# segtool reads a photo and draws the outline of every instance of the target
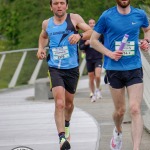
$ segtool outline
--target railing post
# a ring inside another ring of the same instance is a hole
[[[6,54],[2,54],[2,57],[0,61],[0,71],[1,69],[6,56]]]
[[[22,68],[24,62],[27,54],[27,51],[24,51],[21,59],[19,63],[13,76],[8,86],[10,88],[15,87],[16,83]]]
[[[84,69],[86,64],[86,62],[85,58],[84,58],[81,63],[80,67],[79,68],[80,76],[84,75],[83,74]]]
[[[39,73],[39,71],[42,65],[43,61],[44,60],[39,60],[37,64],[31,77],[28,83],[29,84],[34,84],[36,79],[37,79],[37,77]]]

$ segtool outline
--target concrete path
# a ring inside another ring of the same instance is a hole
[[[59,150],[58,138],[53,116],[54,110],[54,100],[34,100],[34,87],[28,87],[22,89],[6,91],[0,93],[0,150],[11,150],[18,146],[26,146],[31,148],[34,150]],[[90,102],[88,84],[88,79],[85,77],[80,80],[74,102],[76,107],[72,117],[71,124],[71,140],[72,150],[110,150],[109,145],[110,140],[112,136],[112,131],[114,127],[113,120],[112,121],[113,105],[108,86],[103,84],[101,85],[103,98],[93,103]],[[131,127],[131,119],[127,110],[124,120],[123,127],[123,146],[122,150],[132,150]],[[149,142],[150,140],[150,134],[144,129],[142,137],[141,148],[140,150],[150,150]],[[144,102],[142,105],[143,115],[146,108]],[[16,150],[22,150],[21,148]],[[102,79],[103,82],[103,76]]]
[[[23,89],[1,93],[0,94],[0,150],[11,150],[16,147],[24,146],[32,148],[34,150],[59,150],[58,138],[54,118],[54,104],[53,100],[35,101],[34,98],[34,87],[31,88]],[[99,127],[95,119],[90,115],[84,111],[76,107],[72,117],[71,126],[71,141],[72,150],[97,150],[99,143]]]

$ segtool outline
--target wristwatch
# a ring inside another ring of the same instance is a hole
[[[83,34],[84,33],[79,33],[79,34],[82,40]]]

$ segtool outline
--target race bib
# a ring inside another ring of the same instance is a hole
[[[123,50],[123,56],[131,56],[135,55],[135,42],[133,41],[128,41],[125,46]],[[115,44],[115,50],[118,50],[121,44],[121,41],[116,41]]]
[[[53,58],[55,60],[60,60],[65,59],[70,57],[68,47],[66,46],[62,46],[64,47],[60,47],[52,48]]]

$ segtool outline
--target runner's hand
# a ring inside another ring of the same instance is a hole
[[[46,58],[46,51],[43,49],[38,49],[37,56],[38,59],[42,60]]]
[[[145,40],[141,40],[140,43],[140,49],[146,52],[149,50],[149,46],[150,46],[148,42]]]
[[[71,45],[72,44],[76,44],[81,38],[82,37],[78,34],[72,34],[68,39]]]
[[[108,58],[109,57],[114,60],[117,61],[122,57],[123,53],[123,51],[117,50],[113,52],[110,51],[108,54]]]

